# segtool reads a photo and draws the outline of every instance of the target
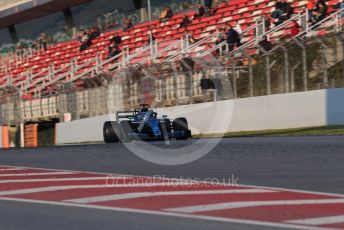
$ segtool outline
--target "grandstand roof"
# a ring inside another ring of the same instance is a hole
[[[0,3],[0,29],[14,24],[18,24],[43,16],[59,11],[63,9],[81,4],[92,0],[19,0],[15,1],[11,0],[2,0]]]

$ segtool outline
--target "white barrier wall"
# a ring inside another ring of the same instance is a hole
[[[285,94],[239,99],[174,107],[157,109],[157,112],[161,115],[165,114],[172,118],[181,117],[187,117],[193,134],[219,133],[241,131],[267,130],[296,128],[331,125],[344,125],[344,89],[331,89]],[[107,120],[114,120],[115,115],[110,115],[84,119],[70,122],[57,124],[57,144],[86,142],[91,141],[103,141],[102,130],[103,123]]]

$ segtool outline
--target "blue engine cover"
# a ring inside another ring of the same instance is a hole
[[[162,136],[161,131],[159,127],[159,123],[157,119],[151,119],[148,121],[150,128],[151,126],[152,131],[155,137],[156,136],[161,136],[161,134]]]

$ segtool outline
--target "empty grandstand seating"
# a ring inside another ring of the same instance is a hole
[[[77,70],[77,74],[85,71],[96,64],[94,60],[97,54],[100,54],[102,59],[106,59],[108,55],[108,50],[109,38],[113,35],[118,33],[122,37],[123,41],[120,47],[122,51],[127,50],[131,53],[137,52],[149,43],[149,31],[153,33],[158,43],[158,51],[162,50],[166,47],[179,40],[184,36],[186,32],[190,34],[196,39],[201,39],[211,35],[219,28],[229,24],[238,22],[243,30],[255,23],[256,19],[263,14],[270,13],[273,9],[275,2],[267,0],[231,0],[217,6],[216,13],[211,16],[192,20],[192,23],[186,28],[178,28],[181,22],[184,14],[175,15],[172,19],[167,22],[161,23],[157,20],[150,22],[139,24],[127,32],[119,31],[106,32],[92,42],[92,46],[83,52],[79,52],[80,43],[76,40],[54,45],[48,48],[48,50],[32,56],[27,60],[11,63],[6,73],[0,71],[0,84],[5,85],[10,83],[20,87],[31,85],[28,89],[30,93],[36,85],[43,84],[42,78],[49,76],[56,78],[69,71],[73,68],[72,59],[76,60],[76,66],[85,65]],[[307,1],[291,1],[296,13],[302,11]],[[130,61],[133,63],[137,63],[145,59],[150,55],[150,51],[148,50]],[[339,2],[337,0],[331,0],[327,3],[331,11],[331,6]],[[247,33],[246,37],[242,38],[244,42],[251,38],[254,33]],[[191,18],[196,13],[192,11],[185,14]],[[161,56],[165,59],[172,53],[167,52]],[[6,76],[10,72],[11,80]]]

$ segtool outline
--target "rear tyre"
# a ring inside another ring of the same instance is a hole
[[[176,118],[173,122],[173,126],[175,131],[183,133],[183,136],[176,138],[178,140],[185,140],[191,137],[191,133],[188,127],[188,122],[186,118],[182,117],[180,118]]]
[[[103,126],[103,138],[105,143],[113,143],[118,142],[120,141],[118,135],[119,131],[120,133],[120,128],[118,123],[114,121],[106,121]]]
[[[132,132],[132,127],[131,129],[130,122],[127,120],[124,120],[120,121],[120,126],[122,131],[121,140],[123,142],[130,142],[131,140],[130,136],[129,135],[130,132]]]

